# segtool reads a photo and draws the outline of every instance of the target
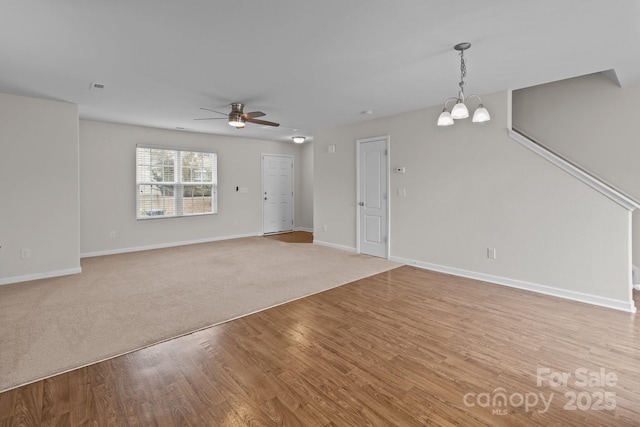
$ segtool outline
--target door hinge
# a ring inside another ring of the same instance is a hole
[[[388,151],[386,148],[384,151],[384,155],[388,155]]]
[[[387,243],[388,241],[388,239],[385,235],[384,239],[384,243]]]

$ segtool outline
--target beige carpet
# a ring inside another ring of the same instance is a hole
[[[260,237],[256,237],[156,250],[82,259],[82,274],[0,286],[0,391],[70,370],[273,306],[395,268],[400,265],[383,259],[350,253],[317,245],[285,243]]]

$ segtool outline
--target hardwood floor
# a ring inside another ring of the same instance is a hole
[[[570,425],[640,426],[640,320],[634,315],[406,266],[122,356],[0,394],[0,426],[36,425],[219,426],[327,426],[395,425],[532,426]],[[539,368],[541,384],[537,384]]]
[[[264,237],[281,241],[289,243],[313,243],[313,234],[309,232],[301,231],[293,231],[295,232],[290,232],[278,234],[265,235]]]

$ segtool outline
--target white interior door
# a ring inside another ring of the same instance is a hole
[[[263,187],[263,233],[267,234],[294,230],[293,229],[293,158],[289,156],[267,155],[262,155]]]
[[[371,255],[386,258],[388,257],[388,171],[387,153],[388,138],[384,138],[361,140],[357,141],[358,151],[359,173],[358,178],[359,192],[359,234],[358,239],[360,252]]]

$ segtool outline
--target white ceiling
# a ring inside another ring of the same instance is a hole
[[[172,129],[182,127],[189,131],[287,141],[295,134],[311,136],[316,130],[436,105],[457,94],[460,62],[453,45],[467,40],[473,46],[465,53],[468,68],[466,92],[482,94],[525,87],[613,68],[622,86],[640,80],[640,57],[636,43],[640,38],[640,2],[636,0],[458,0],[454,2],[419,0],[236,0],[3,0],[0,16],[0,92],[60,100],[79,104],[80,118]],[[279,129],[250,124],[238,131],[223,120],[196,121],[192,119],[210,116],[201,107],[227,112],[231,102],[245,102],[245,111],[265,111],[263,119],[282,123]],[[106,85],[102,91],[90,90],[91,81]],[[374,110],[372,115],[361,114],[366,110]]]

